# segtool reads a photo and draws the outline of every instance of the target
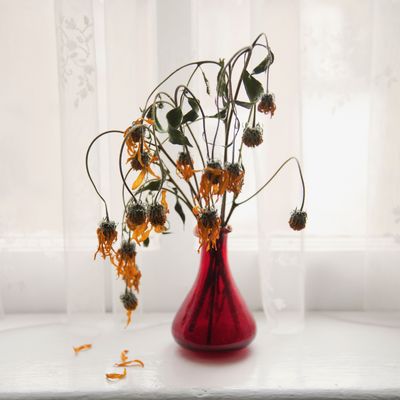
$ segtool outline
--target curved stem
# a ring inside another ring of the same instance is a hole
[[[187,128],[188,128],[191,135],[194,141],[202,161],[203,168],[205,168],[205,163],[202,152],[201,151],[200,147],[191,128],[189,124],[186,124]]]
[[[267,185],[273,181],[273,180],[284,167],[292,160],[296,162],[302,185],[302,192],[303,190],[302,201],[300,211],[302,211],[304,206],[305,200],[305,185],[303,176],[302,171],[299,160],[295,157],[290,157],[279,167],[267,182],[263,185],[252,195],[246,199],[242,201],[237,203],[234,201],[228,216],[224,224],[224,227],[228,223],[233,211],[236,207],[245,203],[253,198],[261,192]]]
[[[129,187],[124,176],[123,170],[122,167],[122,158],[123,152],[127,138],[129,136],[126,136],[123,141],[120,149],[119,160],[119,169],[121,178],[125,187],[128,191],[134,200],[136,203],[137,201],[135,196]]]
[[[106,216],[107,222],[109,219],[108,208],[107,203],[103,197],[98,190],[96,185],[93,180],[89,170],[88,160],[91,149],[94,143],[103,136],[112,133],[119,133],[123,134],[123,132],[118,130],[110,130],[102,133],[95,137],[89,145],[86,153],[85,160],[86,171],[89,178],[96,192],[99,197],[103,202],[105,206]]]
[[[146,101],[144,109],[148,108],[147,107],[148,102],[153,94],[155,93],[157,89],[161,86],[176,73],[185,68],[189,66],[195,65],[200,66],[204,64],[215,64],[219,66],[219,63],[215,61],[211,60],[204,60],[206,61],[201,61],[193,62],[186,64],[178,68],[171,73],[163,80],[157,85],[149,95]]]
[[[292,160],[296,162],[302,185],[303,194],[302,199],[302,203],[300,209],[300,211],[302,211],[304,206],[305,200],[305,185],[303,176],[302,171],[299,160],[295,157],[290,157],[281,165],[266,183],[252,195],[248,198],[238,203],[235,204],[239,205],[243,204],[246,202],[250,200],[262,191],[277,175],[284,167],[284,166]]]

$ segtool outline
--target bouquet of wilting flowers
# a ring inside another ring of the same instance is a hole
[[[288,162],[293,160],[297,163],[303,190],[302,206],[292,212],[288,223],[295,230],[302,230],[305,226],[307,215],[303,210],[305,194],[304,182],[299,162],[294,156],[286,160],[265,184],[247,199],[239,199],[245,176],[243,147],[255,148],[263,142],[263,129],[257,121],[257,115],[274,115],[276,108],[274,96],[269,90],[269,73],[274,57],[265,34],[260,34],[252,44],[236,52],[229,60],[191,62],[175,70],[158,85],[149,95],[139,117],[125,131],[113,130],[101,133],[89,145],[86,157],[86,169],[92,184],[105,206],[105,217],[97,228],[98,248],[94,256],[100,253],[103,259],[109,258],[118,276],[124,280],[126,288],[120,299],[127,312],[129,325],[132,313],[139,304],[135,292],[139,292],[141,273],[136,262],[137,246],[148,246],[150,232],[165,234],[169,228],[167,218],[170,211],[167,201],[167,194],[175,199],[174,209],[184,223],[186,218],[182,205],[186,206],[195,219],[200,248],[204,247],[207,251],[214,249],[222,228],[227,226],[235,209],[253,198],[268,185]],[[118,250],[114,248],[118,236],[116,222],[110,219],[106,202],[99,192],[89,172],[88,157],[93,144],[100,138],[111,133],[119,133],[123,139],[119,155],[119,168],[123,186],[123,220],[121,226],[121,240]],[[198,75],[202,78],[205,87],[204,94],[209,98],[214,95],[213,111],[208,112],[192,87],[193,78]],[[191,72],[185,83],[178,85],[171,94],[160,89],[176,73],[187,69]],[[210,82],[204,69],[209,66],[216,69],[215,89],[211,91]],[[264,55],[261,61],[251,68],[252,57],[255,50],[261,50]],[[247,112],[247,120],[243,125],[239,118],[239,108]],[[255,77],[261,74],[265,75],[265,86]],[[126,192],[130,196],[127,201]]]

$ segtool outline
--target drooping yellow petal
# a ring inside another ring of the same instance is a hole
[[[153,176],[157,179],[160,179],[160,177],[154,172],[150,166],[147,166],[146,168],[147,172]]]
[[[161,203],[164,207],[167,213],[169,211],[168,206],[166,199],[166,190],[162,190]]]
[[[127,316],[127,322],[125,328],[129,326],[131,322],[132,310],[127,310],[126,314]]]
[[[144,179],[146,174],[146,170],[144,169],[143,169],[138,176],[134,182],[132,186],[132,190],[134,190],[138,188],[140,186]]]

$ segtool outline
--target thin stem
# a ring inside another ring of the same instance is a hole
[[[302,185],[303,194],[302,199],[302,203],[300,209],[300,211],[302,211],[304,206],[305,200],[305,185],[303,176],[302,171],[299,160],[295,157],[290,157],[281,165],[266,183],[252,195],[248,198],[238,203],[235,204],[239,205],[243,204],[246,202],[250,200],[262,191],[277,175],[284,167],[284,166],[292,160],[296,162]]]
[[[119,133],[123,134],[123,132],[118,130],[110,130],[102,133],[95,137],[89,145],[86,154],[85,161],[86,171],[89,178],[96,192],[99,197],[103,202],[105,206],[106,216],[106,220],[108,221],[109,219],[108,208],[106,200],[103,197],[98,190],[96,185],[93,180],[89,170],[88,160],[91,149],[94,143],[103,136],[112,133]]]
[[[205,163],[201,149],[195,136],[189,124],[186,124],[187,128],[188,128],[191,135],[194,141],[202,161],[203,168],[205,168]]]
[[[123,152],[127,138],[129,137],[127,136],[126,136],[123,141],[120,149],[119,160],[119,169],[121,178],[125,187],[128,191],[134,200],[136,202],[137,202],[136,198],[134,194],[129,187],[124,176],[124,175],[122,167],[122,158]]]
[[[161,86],[168,80],[176,73],[185,68],[189,66],[195,65],[200,66],[204,64],[215,64],[219,66],[219,63],[215,61],[209,60],[204,60],[206,61],[201,61],[193,62],[186,64],[178,68],[171,73],[163,80],[157,85],[149,95],[146,101],[144,109],[148,108],[147,107],[148,102],[153,94],[155,93],[157,89]],[[143,118],[144,116],[146,114],[143,114]]]

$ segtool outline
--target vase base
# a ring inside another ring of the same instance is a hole
[[[184,341],[177,338],[173,335],[176,342],[178,344],[182,347],[188,350],[196,352],[209,352],[207,353],[216,352],[226,352],[240,350],[248,346],[253,340],[255,336],[239,342],[229,344],[219,345],[203,345]]]

